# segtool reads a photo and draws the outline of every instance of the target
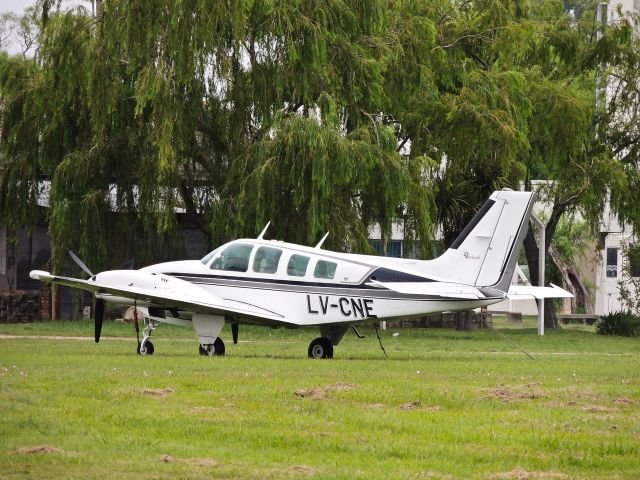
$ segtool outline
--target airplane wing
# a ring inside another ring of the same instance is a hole
[[[131,299],[150,306],[169,309],[182,309],[197,313],[216,315],[232,314],[262,323],[268,323],[291,324],[284,315],[249,304],[220,298],[189,282],[172,277],[144,272],[128,271],[132,278],[131,285],[113,284],[97,281],[94,276],[89,280],[53,275],[44,271],[31,271],[30,278],[85,290],[98,294],[104,294]],[[144,283],[156,286],[134,286],[135,283]]]
[[[532,297],[536,299],[553,298],[569,298],[573,297],[573,294],[551,283],[551,287],[525,286],[514,285],[510,286],[507,298],[510,299],[531,299]]]
[[[376,286],[388,289],[399,293],[413,295],[421,295],[426,296],[431,295],[445,298],[460,299],[473,299],[484,298],[484,296],[476,287],[458,284],[449,284],[438,282],[380,282],[376,280],[371,280],[370,283]]]

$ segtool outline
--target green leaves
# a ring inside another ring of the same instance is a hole
[[[329,229],[328,247],[367,250],[368,227],[377,223],[387,235],[393,222],[402,222],[407,238],[430,239],[438,224],[450,240],[491,190],[539,178],[554,180],[558,199],[574,199],[572,206],[595,216],[607,189],[616,188],[611,201],[630,222],[640,217],[625,192],[637,185],[638,134],[633,125],[639,58],[628,23],[604,27],[601,41],[596,39],[592,8],[582,9],[577,19],[563,12],[560,2],[516,2],[497,0],[470,2],[395,0],[267,1],[209,2],[202,0],[155,0],[142,2],[102,1],[95,16],[82,8],[60,11],[55,2],[45,2],[37,55],[33,60],[0,55],[1,131],[0,212],[11,224],[30,224],[39,180],[52,179],[49,225],[57,246],[78,249],[96,268],[116,265],[134,250],[147,260],[180,253],[179,220],[204,230],[213,243],[256,234],[268,220],[274,220],[274,236],[311,245]],[[606,109],[595,110],[595,79],[605,63],[622,80]]]

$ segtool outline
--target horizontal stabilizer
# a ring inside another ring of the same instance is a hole
[[[573,294],[566,290],[551,283],[551,287],[523,286],[514,285],[510,286],[508,295],[507,296],[508,299],[531,299],[532,297],[536,299],[555,298],[572,298]]]
[[[451,283],[452,284],[446,284],[439,282],[380,282],[375,280],[371,280],[371,284],[375,286],[388,289],[401,294],[426,296],[431,295],[445,298],[462,299],[476,299],[485,297],[478,289],[472,286],[463,285]]]

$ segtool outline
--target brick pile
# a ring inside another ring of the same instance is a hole
[[[25,323],[39,321],[41,318],[41,310],[42,306],[41,297],[42,293],[38,290],[20,290],[0,293],[0,323]]]
[[[444,312],[442,313],[387,321],[388,328],[445,328],[461,330],[472,330],[482,328],[493,328],[491,314],[485,313],[478,313],[471,311],[463,311],[459,312]]]

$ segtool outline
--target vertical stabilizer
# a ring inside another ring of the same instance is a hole
[[[520,250],[528,229],[529,219],[534,204],[534,194],[530,192],[519,192],[505,190],[494,192],[444,254],[436,259],[427,262],[429,271],[441,277],[457,282],[480,287],[493,287],[507,293],[514,272]]]

